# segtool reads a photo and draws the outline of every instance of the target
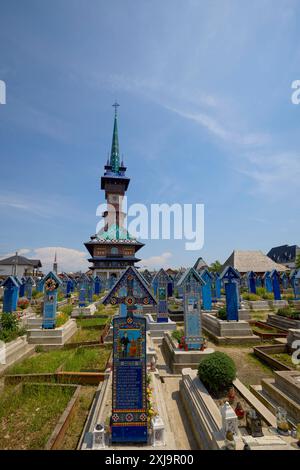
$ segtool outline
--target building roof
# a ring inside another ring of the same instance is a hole
[[[234,250],[232,253],[223,265],[222,270],[224,270],[227,266],[231,266],[239,272],[241,273],[245,273],[249,271],[253,271],[256,273],[263,273],[267,271],[271,271],[274,269],[281,272],[288,270],[286,267],[280,264],[276,263],[272,260],[266,255],[259,250],[247,251],[238,250]]]
[[[296,245],[292,245],[290,246],[286,244],[286,245],[279,246],[277,247],[273,247],[267,254],[268,258],[269,257],[274,261],[278,263],[289,263],[295,261],[297,254],[297,252],[300,252],[300,247]]]
[[[42,265],[40,260],[33,259],[29,259],[25,257],[19,255],[16,255],[0,260],[0,265],[13,265],[26,266],[41,267]]]

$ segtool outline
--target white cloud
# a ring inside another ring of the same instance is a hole
[[[147,258],[143,259],[139,262],[140,267],[147,268],[164,268],[170,265],[168,260],[173,256],[171,252],[165,252],[160,255],[154,256]]]
[[[86,271],[88,268],[88,262],[86,258],[87,254],[86,252],[81,251],[69,248],[61,247],[43,247],[34,249],[31,254],[32,258],[40,259],[45,273],[51,269],[52,270],[55,253],[56,251],[57,255],[58,271],[74,272],[75,271]]]
[[[64,271],[69,272],[82,271],[84,272],[88,270],[89,264],[86,258],[87,254],[86,252],[81,251],[74,249],[62,247],[43,247],[39,248],[31,249],[24,248],[17,250],[19,255],[27,257],[30,259],[40,259],[42,264],[42,270],[45,274],[51,270],[52,270],[54,261],[55,253],[57,254],[58,271],[60,272]],[[7,253],[1,257],[4,258],[15,255],[15,251],[11,253]]]
[[[239,170],[244,174],[251,178],[256,184],[256,188],[259,192],[270,195],[281,197],[281,199],[287,190],[289,193],[294,190],[298,194],[300,182],[300,156],[294,153],[287,152],[263,154],[261,153],[247,155],[247,167]]]
[[[182,117],[194,121],[200,125],[218,138],[224,141],[238,145],[245,146],[254,146],[261,145],[267,142],[269,138],[266,134],[254,133],[243,133],[236,131],[232,131],[227,128],[219,123],[217,119],[207,114],[202,112],[194,113],[183,111],[183,110],[168,106],[165,106],[165,108],[176,113]]]

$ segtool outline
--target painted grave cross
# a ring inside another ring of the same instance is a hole
[[[300,270],[297,271],[294,277],[293,285],[295,300],[300,300]]]
[[[253,294],[256,294],[256,275],[253,271],[249,271],[247,274],[248,288],[249,292]]]
[[[282,281],[282,286],[284,290],[288,289],[288,278],[287,274],[283,272],[280,277],[281,283]]]
[[[158,301],[157,318],[157,322],[160,323],[164,322],[168,322],[168,308],[167,304],[168,294],[168,286],[171,281],[167,273],[162,269],[160,269],[153,279],[152,284],[155,295]]]
[[[19,284],[14,276],[8,276],[2,284],[3,289],[4,287],[3,302],[3,313],[11,313],[17,310],[17,306],[19,294]]]
[[[204,282],[194,268],[187,269],[178,282],[177,286],[183,288],[184,321],[185,342],[189,350],[194,349],[198,350],[202,347],[201,326],[201,302],[200,289]]]
[[[113,443],[138,442],[147,443],[148,437],[148,427],[146,385],[146,319],[141,316],[134,315],[137,305],[155,305],[156,301],[143,278],[134,267],[128,267],[122,274],[111,290],[102,301],[104,305],[110,304],[115,305],[125,304],[127,309],[127,317],[120,316],[113,318],[113,371],[111,433]]]
[[[272,283],[272,288],[274,295],[274,300],[281,300],[280,283],[280,281],[279,274],[277,270],[273,270],[270,275],[270,276]]]
[[[200,272],[200,276],[203,281],[202,290],[202,297],[203,309],[208,311],[212,310],[212,290],[213,274],[206,269],[205,269]]]
[[[224,270],[220,276],[224,283],[225,288],[226,304],[226,313],[227,321],[233,320],[238,322],[239,318],[238,312],[239,306],[239,297],[238,293],[239,291],[238,286],[240,279],[240,275],[235,269],[228,265]]]
[[[270,275],[271,273],[268,271],[264,273],[263,278],[264,282],[264,286],[267,292],[271,293],[273,289],[272,282]]]
[[[56,320],[57,298],[58,290],[62,283],[61,279],[53,272],[51,271],[43,278],[44,294],[43,320],[42,327],[45,329],[54,329],[56,324]]]

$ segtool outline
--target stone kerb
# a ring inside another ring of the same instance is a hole
[[[29,329],[27,332],[27,340],[29,344],[41,345],[48,348],[55,347],[63,346],[73,335],[77,330],[76,320],[69,319],[65,324],[58,328],[45,330],[40,327]]]
[[[224,437],[222,431],[222,420],[220,411],[213,399],[197,376],[197,371],[187,368],[182,370],[182,379],[180,382],[180,395],[189,421],[195,438],[200,449],[203,450],[221,450],[224,445]]]

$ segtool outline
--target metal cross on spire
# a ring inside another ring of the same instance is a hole
[[[112,105],[115,109],[115,116],[117,116],[117,109],[120,105],[116,102]]]

